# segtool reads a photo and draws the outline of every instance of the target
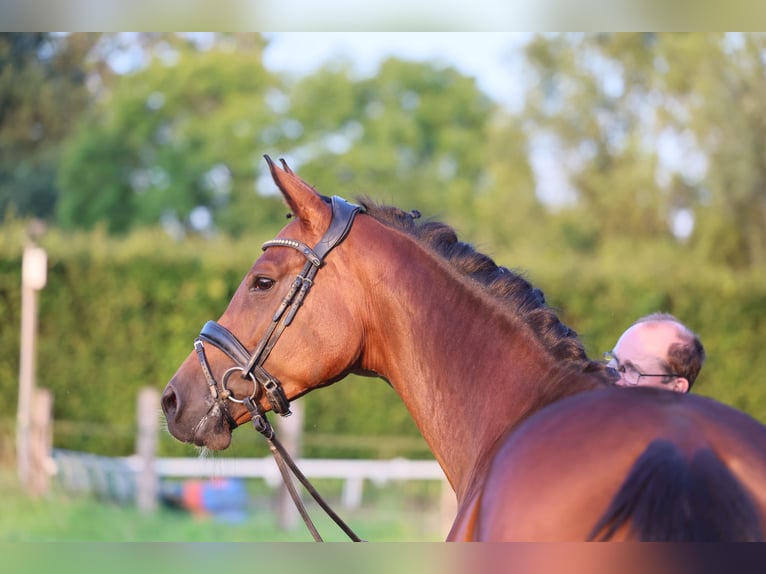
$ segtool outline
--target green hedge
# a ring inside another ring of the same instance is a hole
[[[222,238],[206,241],[191,239],[176,244],[157,232],[118,241],[97,233],[66,237],[50,231],[43,242],[49,252],[49,282],[40,295],[40,334],[38,354],[38,384],[54,391],[55,446],[116,455],[133,453],[136,395],[146,384],[161,390],[191,349],[193,339],[205,321],[219,316],[254,258],[259,254],[260,241],[273,235],[274,230],[263,230],[263,235],[230,245]],[[734,405],[766,422],[766,354],[760,351],[766,327],[766,281],[757,274],[733,276],[727,272],[708,270],[702,273],[689,262],[675,262],[656,252],[645,272],[627,272],[624,265],[610,264],[608,257],[552,260],[527,251],[497,257],[502,263],[516,258],[529,272],[529,278],[544,290],[550,303],[559,308],[564,321],[580,333],[592,357],[610,349],[619,333],[636,317],[655,310],[673,311],[701,335],[710,357],[694,390]],[[350,448],[344,442],[348,434],[369,438],[352,449],[355,456],[393,455],[397,452],[382,451],[383,436],[395,437],[404,454],[418,456],[428,451],[399,399],[389,387],[379,380],[355,378],[303,397],[306,433],[305,452],[311,456],[349,456]],[[0,419],[15,418],[19,349],[21,239],[6,226],[0,248],[0,356]],[[231,454],[261,454],[267,452],[254,432],[239,430]],[[193,455],[196,449],[178,444],[163,432],[161,455]],[[621,266],[622,274],[609,270]]]

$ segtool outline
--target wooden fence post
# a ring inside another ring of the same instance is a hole
[[[50,477],[54,470],[52,455],[52,413],[53,397],[51,392],[46,389],[34,388],[31,397],[31,406],[28,451],[28,479],[26,485],[27,492],[34,497],[41,497],[47,494],[50,483]]]
[[[289,454],[295,459],[299,458],[302,449],[303,407],[299,402],[293,402],[290,407],[293,414],[287,418],[278,418],[278,437]],[[277,524],[280,529],[287,530],[295,528],[299,523],[300,516],[290,495],[284,483],[280,483],[276,499],[276,508]],[[298,481],[294,480],[297,490],[302,494],[302,487]]]
[[[29,488],[31,467],[30,439],[33,395],[35,390],[37,333],[38,329],[38,310],[37,293],[45,286],[47,279],[47,254],[42,248],[37,247],[31,239],[24,250],[22,260],[21,325],[19,383],[17,415],[16,448],[18,479],[23,488]]]
[[[137,427],[136,452],[140,461],[139,470],[136,477],[136,504],[140,511],[147,512],[153,511],[157,508],[158,488],[158,478],[155,471],[155,463],[157,447],[159,423],[159,392],[153,387],[144,387],[139,392],[137,404]]]

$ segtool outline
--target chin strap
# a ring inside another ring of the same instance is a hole
[[[353,542],[364,542],[353,531],[331,508],[299,469],[289,454],[277,438],[273,428],[268,421],[264,411],[248,396],[243,402],[251,416],[254,427],[266,440],[282,476],[283,480],[298,511],[307,527],[311,533],[315,541],[319,542],[324,541],[312,521],[290,476],[290,470],[301,483],[318,504],[349,537]]]

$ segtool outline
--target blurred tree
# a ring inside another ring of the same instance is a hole
[[[300,133],[291,152],[300,166],[300,173],[325,193],[347,195],[365,194],[407,209],[417,208],[427,215],[443,216],[449,211],[451,222],[456,223],[475,212],[472,205],[488,185],[488,143],[495,106],[477,86],[474,79],[463,75],[453,68],[426,62],[411,62],[392,58],[385,61],[373,77],[357,80],[347,63],[339,62],[303,79],[291,90],[290,115]]]
[[[69,135],[88,102],[84,64],[85,58],[98,38],[98,34],[0,33],[0,216],[10,210],[18,214],[47,218],[53,216],[57,195],[55,176],[61,143]]]
[[[604,239],[623,234],[632,237],[654,237],[661,234],[670,234],[667,194],[656,184],[655,175],[657,169],[651,121],[654,101],[650,96],[653,87],[645,60],[652,58],[646,35],[568,35],[552,37],[537,37],[526,50],[533,77],[533,84],[527,95],[526,116],[533,152],[546,156],[563,175],[547,189],[541,190],[552,204],[570,205],[578,212],[590,214],[583,224],[595,220]]]
[[[764,266],[766,259],[766,104],[762,95],[766,89],[766,37],[762,34],[600,34],[592,35],[540,36],[528,45],[527,56],[534,84],[527,94],[527,129],[541,150],[555,158],[567,181],[558,185],[558,200],[574,198],[574,212],[580,214],[586,227],[597,221],[596,244],[618,237],[635,239],[665,237],[691,241],[713,260],[736,266]]]
[[[673,183],[674,202],[686,208],[690,197],[696,200],[695,213],[698,221],[691,239],[715,260],[736,267],[766,267],[766,101],[763,96],[766,91],[766,34],[660,35],[657,41],[657,66],[664,71],[660,86],[667,94],[663,124],[681,142],[686,170]]]
[[[407,209],[416,208],[431,216],[447,216],[464,231],[483,228],[474,217],[478,208],[491,214],[493,197],[514,201],[514,190],[507,187],[516,171],[529,175],[520,123],[509,118],[497,129],[493,123],[500,111],[470,78],[449,67],[428,63],[387,59],[372,78],[356,79],[348,62],[335,62],[289,86],[262,68],[263,37],[254,34],[201,36],[170,34],[144,34],[121,42],[121,35],[105,35],[100,45],[101,60],[121,63],[120,74],[99,74],[98,102],[68,147],[60,169],[61,199],[57,216],[63,225],[90,227],[104,220],[112,232],[161,221],[179,228],[204,228],[209,222],[236,235],[249,226],[276,222],[284,207],[268,180],[261,152],[287,157],[300,174],[326,194],[367,194]],[[500,164],[501,177],[491,177],[492,163]],[[508,147],[491,150],[492,140]]]
[[[285,138],[279,105],[283,97],[279,80],[265,70],[261,62],[265,41],[260,34],[213,34],[207,35],[143,34],[119,55],[122,69],[102,86],[100,100],[69,145],[60,169],[61,198],[58,215],[61,225],[90,227],[103,220],[112,232],[122,232],[134,225],[163,223],[171,229],[204,231],[214,225],[236,234],[263,221],[275,221],[274,210],[284,211],[277,198],[257,198],[255,187],[265,140],[271,143]],[[114,51],[104,50],[114,63]],[[119,45],[119,38],[106,38]]]
[[[474,224],[467,232],[478,242],[492,245],[496,251],[517,245],[519,241],[533,242],[539,241],[542,235],[549,232],[550,214],[536,194],[534,173],[528,157],[527,139],[521,118],[503,112],[496,114],[486,135],[487,139],[484,160],[488,175],[488,181],[479,194],[475,203]]]

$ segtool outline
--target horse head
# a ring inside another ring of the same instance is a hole
[[[162,396],[162,406],[171,434],[179,440],[218,450],[228,447],[234,427],[269,410],[289,415],[289,401],[313,389],[339,380],[353,368],[359,357],[363,329],[355,318],[348,290],[340,289],[340,280],[351,280],[343,272],[344,256],[342,243],[349,231],[359,208],[338,198],[326,199],[291,171],[285,162],[281,170],[266,156],[271,174],[294,217],[274,239],[263,244],[263,252],[243,279],[222,316],[204,326],[190,353],[167,385]]]

